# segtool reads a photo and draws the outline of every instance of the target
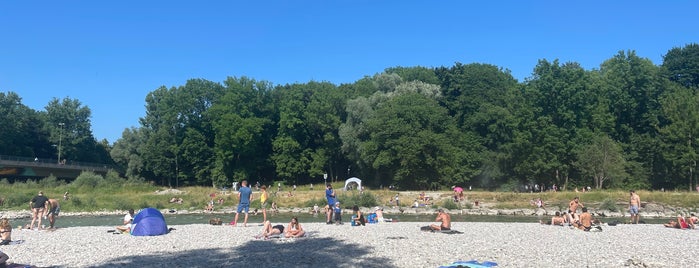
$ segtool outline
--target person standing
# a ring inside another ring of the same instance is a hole
[[[239,218],[239,214],[244,210],[245,215],[244,220],[243,227],[247,227],[247,223],[249,212],[249,207],[252,200],[252,191],[248,186],[246,180],[243,180],[240,188],[238,192],[239,205],[238,206],[234,221],[233,226],[236,226]]]
[[[632,224],[636,224],[640,221],[639,209],[641,205],[641,201],[639,195],[635,193],[635,190],[630,190],[630,200],[629,205],[630,219]]]
[[[48,199],[49,206],[48,211],[48,216],[49,224],[50,224],[49,228],[54,228],[55,220],[58,216],[60,212],[60,205],[57,199]]]
[[[584,205],[579,201],[579,197],[575,196],[573,200],[570,201],[569,206],[569,210],[568,212],[570,221],[568,222],[573,223],[579,220],[577,213],[578,206],[579,207],[584,207]]]
[[[267,204],[268,194],[266,190],[266,186],[262,185],[261,188],[261,194],[260,198],[261,208],[263,216],[263,224],[268,221],[267,220],[266,208]]]
[[[29,229],[33,228],[35,222],[37,222],[37,229],[41,228],[41,223],[42,219],[40,218],[48,211],[49,203],[47,196],[46,198],[41,190],[36,197],[31,199],[30,203],[30,207],[32,211],[32,220]]]
[[[328,206],[326,208],[326,223],[328,224],[332,224],[332,217],[333,211],[332,209],[335,204],[335,193],[330,183],[326,184],[326,189],[325,193],[327,201]]]

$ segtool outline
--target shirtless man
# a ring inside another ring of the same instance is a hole
[[[583,204],[579,202],[579,197],[576,196],[573,200],[570,201],[569,206],[569,219],[571,219],[571,223],[579,220],[577,213],[578,206],[579,207],[584,207],[584,205]]]
[[[582,212],[580,216],[580,223],[577,227],[582,230],[586,231],[590,231],[590,230],[592,226],[592,218],[591,214],[587,211],[587,208],[583,207]]]
[[[445,213],[443,209],[438,209],[438,214],[435,220],[436,221],[441,223],[440,225],[432,224],[430,225],[430,229],[438,231],[445,230],[451,230],[451,218],[449,214]]]
[[[32,212],[32,220],[29,226],[29,230],[33,228],[35,222],[37,222],[37,229],[41,228],[41,223],[43,214],[48,211],[48,198],[44,196],[42,191],[40,191],[37,196],[31,199],[30,203],[30,207]]]
[[[49,208],[47,213],[50,225],[49,229],[50,228],[54,228],[55,220],[58,215],[59,215],[60,211],[60,207],[59,202],[55,199],[48,199]]]
[[[631,224],[637,224],[639,221],[640,217],[639,213],[639,209],[641,204],[640,197],[636,194],[634,190],[630,190],[630,197],[629,208]]]

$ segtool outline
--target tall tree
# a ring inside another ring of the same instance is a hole
[[[625,169],[626,164],[621,147],[621,146],[606,135],[595,137],[589,145],[578,150],[578,159],[576,165],[584,176],[588,176],[592,177],[596,189],[602,189],[605,182],[612,180],[623,180],[627,175]]]
[[[275,133],[272,103],[270,93],[272,86],[269,82],[255,80],[245,77],[238,78],[230,77],[223,83],[227,90],[219,102],[213,105],[207,117],[211,118],[215,139],[214,153],[216,161],[212,175],[216,185],[222,185],[235,181],[240,181],[244,179],[257,179],[272,178],[273,174],[267,173],[267,170],[273,170],[268,159],[271,152],[271,138]]]
[[[699,44],[695,43],[690,43],[681,48],[677,47],[670,49],[667,54],[663,56],[663,61],[662,66],[665,70],[666,76],[672,81],[676,82],[685,87],[692,88],[699,88]]]
[[[664,115],[668,122],[660,131],[663,142],[662,152],[665,160],[667,160],[669,173],[665,176],[665,180],[656,184],[657,187],[674,187],[687,183],[690,191],[699,183],[694,180],[699,156],[699,112],[699,92],[695,92],[691,89],[687,88],[675,88],[663,97],[662,100]]]
[[[0,91],[0,125],[4,126],[0,134],[0,150],[2,154],[17,156],[46,158],[55,157],[56,150],[51,145],[44,125],[45,119],[41,113],[36,112],[23,104],[19,95],[13,92],[4,93]]]
[[[51,134],[50,140],[55,144],[57,144],[61,152],[61,160],[71,161],[92,162],[112,164],[111,159],[109,156],[108,149],[98,144],[92,133],[91,126],[91,110],[76,99],[65,98],[61,100],[53,98],[46,106],[48,128]]]

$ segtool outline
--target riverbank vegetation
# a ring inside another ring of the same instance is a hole
[[[0,180],[0,197],[5,200],[0,210],[7,211],[28,210],[29,200],[42,190],[48,198],[54,198],[60,200],[62,212],[90,212],[124,210],[135,208],[154,207],[160,209],[168,209],[194,211],[202,211],[205,205],[213,199],[215,204],[215,210],[230,209],[234,208],[238,202],[236,193],[226,189],[218,189],[210,187],[192,186],[175,189],[156,186],[148,182],[119,178],[117,173],[110,173],[106,177],[85,171],[78,179],[70,183],[66,183],[51,177],[42,180],[10,183],[6,180]],[[614,190],[595,190],[583,193],[571,191],[525,193],[488,191],[480,190],[465,191],[465,201],[453,203],[453,192],[449,190],[424,192],[432,200],[428,206],[436,208],[440,207],[449,209],[474,208],[477,201],[480,207],[500,209],[534,208],[532,201],[541,197],[548,208],[564,209],[575,196],[579,196],[582,202],[588,207],[613,211],[626,211],[629,197],[628,191]],[[402,208],[408,208],[415,202],[422,191],[396,191],[385,189],[367,189],[362,193],[356,190],[344,191],[342,183],[335,183],[336,193],[343,208],[357,205],[361,207],[390,207],[396,204],[391,202],[397,194]],[[270,190],[270,203],[275,201],[280,208],[300,209],[305,210],[317,205],[322,208],[325,204],[324,187],[316,187],[311,189],[310,185],[299,185],[295,191],[289,185],[283,185],[282,191]],[[653,204],[696,211],[699,206],[699,193],[682,191],[648,191],[642,190],[638,192],[644,204]],[[260,208],[259,191],[254,190],[254,199],[250,209]],[[63,200],[64,192],[69,192],[69,200]],[[170,202],[174,198],[181,198],[182,202]],[[223,205],[218,204],[219,198],[223,200]]]

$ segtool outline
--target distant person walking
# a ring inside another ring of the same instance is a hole
[[[41,227],[41,223],[42,219],[41,218],[48,210],[49,205],[48,202],[48,198],[44,196],[43,192],[41,190],[37,196],[31,199],[30,203],[30,207],[32,212],[32,220],[29,229],[33,229],[34,223],[37,222],[36,228],[38,229]]]
[[[630,190],[630,200],[629,205],[630,219],[632,224],[636,224],[639,223],[640,217],[639,213],[639,209],[641,205],[641,201],[639,195],[635,193],[635,190]]]
[[[328,224],[332,224],[332,217],[333,211],[332,209],[335,204],[335,193],[330,183],[329,182],[326,186],[326,190],[325,194],[327,201],[328,206],[325,208],[327,208],[326,213],[326,223]]]
[[[237,210],[234,221],[233,226],[236,226],[239,218],[239,214],[244,210],[245,215],[244,220],[243,226],[247,228],[247,224],[249,213],[249,207],[252,200],[252,190],[249,188],[246,180],[243,180],[241,184],[242,185],[239,190],[238,193],[239,204]]]

